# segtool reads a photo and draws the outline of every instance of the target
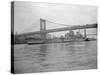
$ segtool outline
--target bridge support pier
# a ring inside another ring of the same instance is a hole
[[[84,30],[84,38],[86,39],[87,38],[86,27]]]

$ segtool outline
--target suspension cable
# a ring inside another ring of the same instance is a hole
[[[36,29],[38,26],[36,26],[38,24],[36,24],[37,22],[34,23],[29,26],[31,27],[28,27],[24,28],[21,32],[30,30],[31,29],[34,27]],[[35,25],[35,26],[34,26],[34,25]]]
[[[69,25],[57,23],[47,20],[45,21],[47,21],[54,24],[66,26],[72,26],[74,25]]]

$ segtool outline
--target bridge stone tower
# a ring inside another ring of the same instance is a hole
[[[45,34],[46,26],[46,20],[40,18],[40,27],[41,35],[41,39],[45,41],[46,39],[46,32]]]

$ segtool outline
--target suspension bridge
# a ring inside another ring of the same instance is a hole
[[[79,25],[70,25],[57,23],[44,19],[40,18],[40,23],[39,21],[40,25],[39,23],[40,27],[40,30],[38,31],[34,31],[20,34],[17,34],[18,37],[22,37],[25,38],[29,36],[35,36],[33,35],[37,34],[41,36],[41,39],[45,40],[46,39],[46,35],[49,33],[56,32],[65,31],[76,30],[81,29],[85,29],[85,33],[84,31],[86,37],[86,29],[91,28],[97,28],[97,23],[93,24]],[[57,25],[63,26],[65,27],[51,29],[46,29],[47,23],[49,23]],[[35,26],[34,25],[34,27],[35,27]],[[38,25],[38,27],[39,27],[39,26]],[[31,26],[31,28],[32,28],[32,27]]]

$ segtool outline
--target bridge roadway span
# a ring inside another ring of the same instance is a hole
[[[37,34],[47,33],[56,32],[64,31],[73,30],[79,29],[92,28],[97,28],[97,24],[90,24],[86,25],[80,25],[67,27],[54,29],[50,29],[42,31],[29,32],[29,33],[18,34],[18,36],[25,36]]]

